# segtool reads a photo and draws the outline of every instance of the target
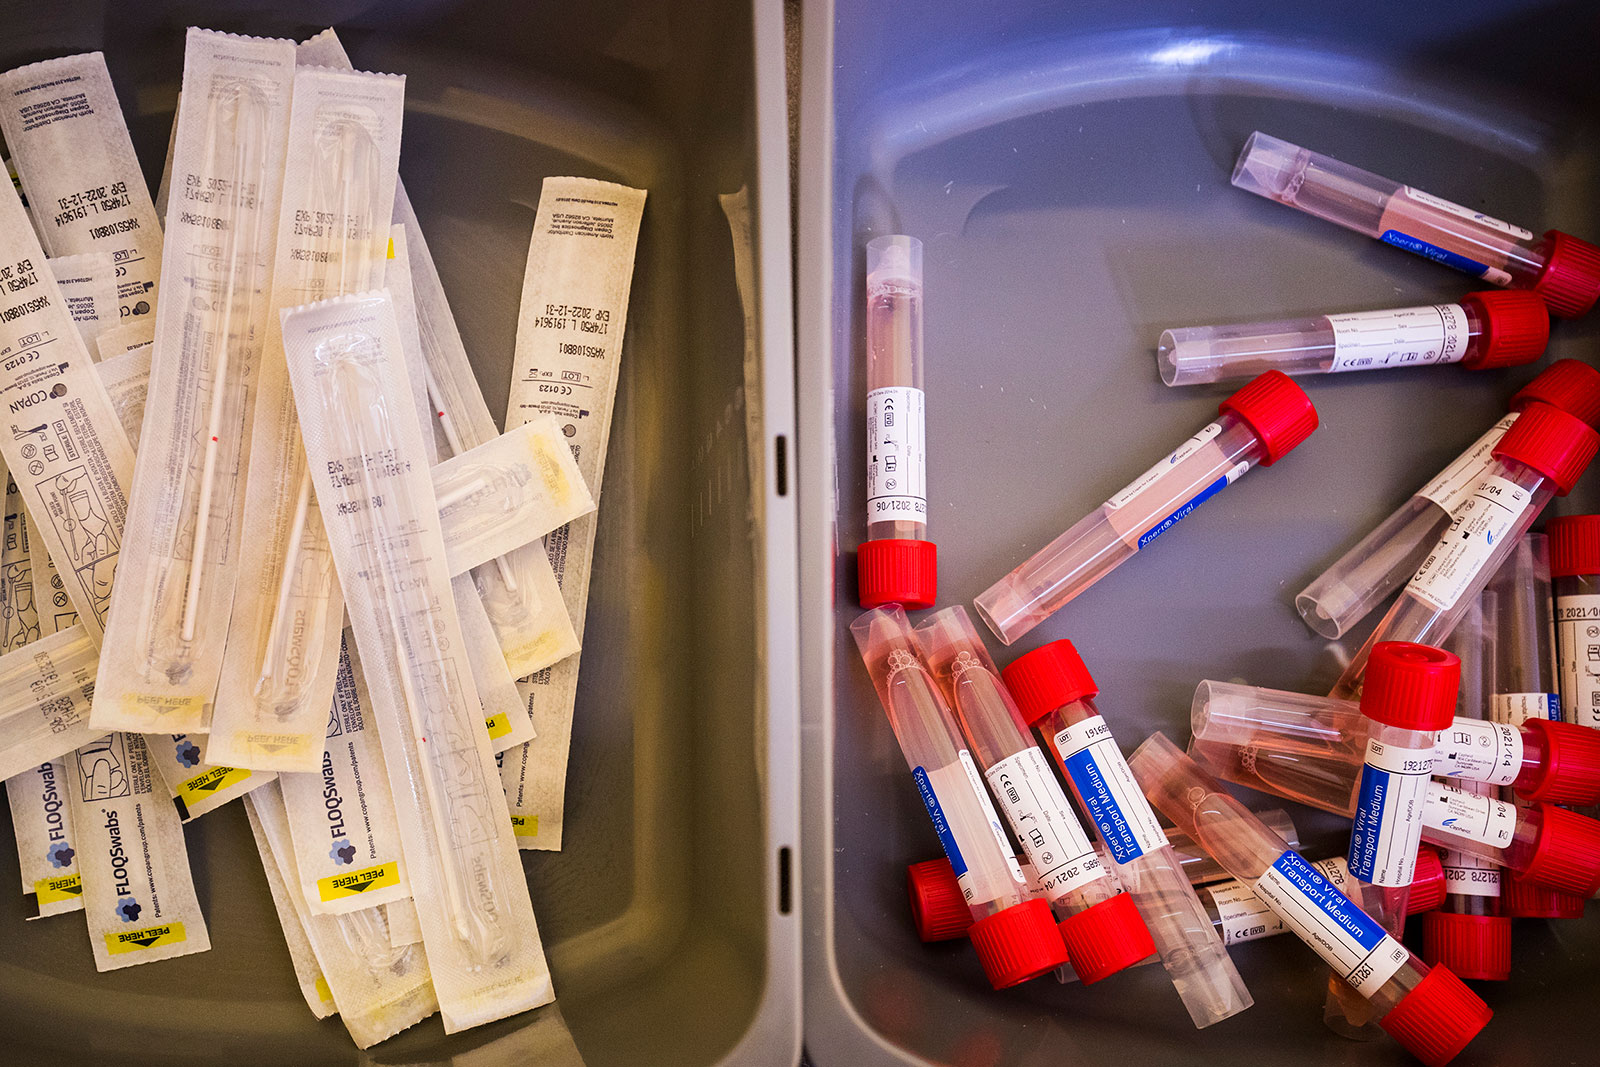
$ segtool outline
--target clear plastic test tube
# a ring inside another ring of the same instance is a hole
[[[1558,647],[1558,679],[1564,720],[1600,731],[1600,514],[1556,517],[1547,523]]]
[[[1575,359],[1556,360],[1511,399],[1510,414],[1499,420],[1452,463],[1338,559],[1296,596],[1295,607],[1309,628],[1329,639],[1339,638],[1409,580],[1448,527],[1455,507],[1471,492],[1490,459],[1492,451],[1521,411],[1534,402],[1546,402],[1594,426],[1600,419],[1600,370]]]
[[[1154,814],[1138,787],[1107,724],[1093,702],[1099,689],[1070,641],[1054,641],[1017,659],[1002,672],[1024,718],[1046,741],[1079,804],[1089,816],[1116,865],[1116,874],[1143,916],[1168,974],[1197,1027],[1209,1026],[1248,1008],[1254,1001],[1228,955]]]
[[[1131,895],[1123,893],[1104,866],[1066,798],[1043,752],[1038,747],[964,608],[957,606],[943,609],[916,627],[914,633],[931,671],[952,708],[975,759],[1032,866],[1048,900],[1060,919],[1059,929],[1075,971],[1084,983],[1094,983],[1157,952]]]
[[[1454,363],[1473,370],[1526,364],[1542,355],[1549,338],[1549,312],[1541,299],[1531,292],[1494,290],[1468,294],[1460,302],[1240,324],[1166,329],[1160,336],[1157,349],[1158,368],[1165,385],[1178,386],[1246,379],[1274,368],[1290,376],[1388,369]]]
[[[895,605],[869,610],[852,623],[851,632],[946,855],[956,873],[973,920],[969,935],[992,985],[999,990],[1032,979],[1067,962],[1068,953],[1046,901],[1028,898],[1025,880],[954,717],[925,664],[902,607]]]
[[[1431,965],[1444,964],[1464,979],[1503,980],[1509,977],[1511,962],[1511,921],[1500,914],[1502,870],[1496,865],[1468,853],[1450,851],[1442,854],[1444,878],[1449,891],[1438,910],[1423,919],[1423,958]],[[1496,595],[1487,589],[1446,642],[1462,661],[1462,680],[1457,722],[1481,724],[1494,683]],[[1497,786],[1486,781],[1461,782],[1463,790],[1489,796],[1498,792]],[[1448,729],[1441,734],[1452,745],[1462,746],[1473,732]],[[1513,729],[1502,724],[1482,724],[1499,733]],[[1472,743],[1463,749],[1475,753],[1479,747]],[[1441,769],[1436,759],[1436,774]]]
[[[1011,644],[1127,560],[1254,466],[1270,466],[1302,442],[1317,426],[1317,414],[1306,394],[1281,372],[1264,373],[1221,403],[1217,419],[975,599],[976,610],[1004,643]]]
[[[1586,314],[1600,294],[1600,248],[1557,229],[1538,237],[1525,229],[1257,131],[1245,143],[1231,177],[1233,185],[1484,280],[1492,285],[1537,291],[1557,317],[1570,318]]]
[[[1439,1066],[1452,1060],[1493,1017],[1487,1006],[1445,967],[1429,968],[1321,875],[1159,731],[1137,749],[1129,762],[1140,786],[1159,810],[1194,838],[1273,909],[1297,935],[1369,1002],[1380,1026],[1426,1064]]]
[[[918,238],[891,234],[870,241],[866,251],[867,313],[867,539],[857,548],[859,602],[865,609],[897,602],[912,610],[933,606],[937,589],[937,549],[927,536],[925,397],[923,390],[923,248]]]
[[[1372,646],[1381,641],[1442,642],[1551,499],[1569,492],[1596,453],[1600,435],[1579,419],[1544,403],[1532,403],[1521,413],[1492,451],[1493,458],[1469,495],[1455,508],[1450,524],[1393,605],[1346,668],[1330,695],[1347,698],[1357,696]]]

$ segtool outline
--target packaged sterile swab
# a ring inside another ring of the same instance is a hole
[[[1505,981],[1511,970],[1512,921],[1501,913],[1502,871],[1497,865],[1467,853],[1450,851],[1443,853],[1444,877],[1449,891],[1438,911],[1423,919],[1422,957],[1431,965],[1444,964],[1462,978]],[[1495,594],[1487,591],[1452,634],[1446,646],[1462,659],[1462,681],[1458,720],[1482,727],[1494,681],[1497,606]],[[1497,795],[1500,787],[1489,782],[1461,783],[1464,790],[1485,795]],[[1467,737],[1448,729],[1443,736],[1460,747]],[[1503,732],[1512,729],[1502,723],[1490,727]]]
[[[1586,314],[1600,294],[1600,248],[1557,229],[1538,237],[1525,229],[1257,131],[1245,143],[1231,177],[1233,185],[1500,286],[1536,290],[1557,317],[1571,318]]]
[[[1470,854],[1506,868],[1530,882],[1576,895],[1587,895],[1600,887],[1600,822],[1542,801],[1525,808],[1492,797],[1476,795],[1436,780],[1427,784],[1422,797],[1423,841],[1443,849]],[[1348,818],[1355,813],[1354,789],[1360,778],[1348,759],[1327,759],[1327,737],[1312,743],[1289,745],[1220,739],[1220,727],[1208,726],[1191,741],[1190,756],[1223,779]],[[1257,736],[1258,721],[1246,724],[1245,736]]]
[[[1228,955],[1151,809],[1137,787],[1107,723],[1094,702],[1098,687],[1070,641],[1055,641],[1016,659],[1003,672],[1026,722],[1047,742],[1075,797],[1104,842],[1119,879],[1144,918],[1169,977],[1197,1027],[1213,1025],[1250,1007],[1254,1000]]]
[[[645,191],[592,179],[545,178],[531,238],[521,306],[506,422],[509,428],[542,413],[561,417],[588,488],[599,499],[620,365],[638,232],[646,198]],[[505,759],[504,778],[513,814],[523,822],[518,844],[531,848],[561,847],[567,765],[580,661],[572,657],[522,684],[538,739]],[[578,519],[547,538],[566,609],[582,638],[598,515]]]
[[[1195,844],[1192,852],[1220,872],[1220,877],[1192,883],[1201,906],[1226,947],[1283,933],[1288,928],[1247,885],[1237,880]],[[973,922],[948,859],[940,858],[908,866],[908,887],[917,935],[925,942],[945,941],[965,936]],[[1424,845],[1417,854],[1415,879],[1407,906],[1407,916],[1433,914],[1445,897],[1444,874],[1438,851]],[[1345,856],[1336,856],[1310,863],[1331,885],[1342,890],[1350,878]],[[1042,898],[1043,891],[1032,876],[1031,864],[1022,866],[1031,895]],[[1283,837],[1275,823],[1263,812],[1256,814],[1269,829]],[[1188,841],[1187,835],[1169,830],[1169,838]],[[1294,838],[1284,837],[1288,846],[1299,850]],[[1187,855],[1174,844],[1174,850],[1187,859]]]
[[[1058,927],[1078,977],[1087,984],[1099,981],[1150,956],[1156,949],[1131,896],[1122,893],[1106,870],[1024,722],[965,610],[958,606],[942,610],[914,629],[914,635],[928,667],[955,715],[969,749],[1029,859],[1046,898],[1060,920]]]
[[[145,369],[148,374],[149,351],[154,342],[154,319],[143,319],[102,331],[96,338],[95,347],[98,361],[102,363],[143,350],[146,363]]]
[[[299,878],[291,884],[313,914],[338,914],[398,901],[411,895],[408,870],[402,855],[399,822],[359,660],[347,632],[341,643],[341,656],[332,707],[327,717],[325,747],[317,774],[284,774],[279,781]]]
[[[57,564],[73,609],[92,646],[99,647],[122,542],[122,533],[133,469],[133,454],[77,330],[71,320],[14,187],[0,181],[0,279],[12,304],[0,326],[0,402],[10,414],[10,428],[0,435],[0,453],[13,476],[26,472],[17,485],[28,514],[38,521],[30,526],[36,540]]]
[[[975,599],[978,612],[1006,645],[1014,642],[1142,549],[1253,467],[1273,465],[1317,428],[1317,414],[1305,393],[1282,373],[1269,370],[1220,404],[1220,417]]]
[[[101,52],[92,52],[35,63],[0,74],[0,127],[28,196],[43,247],[53,257],[100,251],[111,254],[117,267],[117,294],[123,320],[147,316],[155,309],[163,252],[162,222],[152,202]]]
[[[159,304],[150,391],[171,401],[148,409],[140,440],[117,596],[113,602],[92,717],[97,727],[169,734],[206,732],[217,687],[241,557],[246,463],[268,307],[293,70],[292,42],[241,38],[191,28],[185,49],[184,106],[179,114],[162,283],[167,299]]]
[[[315,496],[325,522],[366,678],[400,822],[403,848],[446,1031],[452,1032],[547,1003],[554,994],[463,641],[449,582],[436,505],[392,306],[384,292],[329,300],[283,313],[284,346],[310,468],[316,472]]]
[[[146,740],[153,766],[184,822],[189,822],[275,779],[276,772],[215,764],[206,758],[205,736],[177,735],[147,735]]]
[[[211,942],[195,895],[182,825],[167,796],[154,781],[142,736],[115,732],[78,749],[63,759],[74,827],[79,839],[84,906],[96,970],[106,971],[209,950]]]
[[[14,480],[8,472],[4,472],[5,502],[3,525],[3,538],[0,542],[0,654],[9,653],[37,639],[40,635],[40,623],[33,563],[33,553],[25,510]]]
[[[280,926],[283,932],[298,985],[309,1008],[317,1019],[324,1019],[338,1012],[331,989],[316,958],[313,946],[289,896],[289,889],[269,845],[253,806],[246,802],[247,815]]]
[[[1388,369],[1455,363],[1472,370],[1521,365],[1542,355],[1549,338],[1549,312],[1540,296],[1529,292],[1495,290],[1470,294],[1454,303],[1231,325],[1166,329],[1160,336],[1156,356],[1163,381],[1171,387],[1249,378],[1273,368],[1291,376]]]
[[[111,255],[105,252],[88,252],[75,255],[49,258],[48,264],[61,292],[69,314],[77,327],[91,358],[98,359],[97,337],[106,329],[119,325],[116,282],[118,270]]]
[[[289,376],[283,361],[278,309],[381,286],[400,144],[404,80],[398,76],[302,67],[292,74],[294,97],[288,125],[282,204],[272,220],[277,255],[260,377],[243,510],[245,526],[262,535],[246,540],[241,559],[242,580],[230,623],[207,757],[219,763],[308,772],[318,769],[336,672],[344,607],[300,439]]]
[[[1586,514],[1553,518],[1546,526],[1549,543],[1559,664],[1558,676],[1563,718],[1568,722],[1600,730],[1600,515]]]
[[[1348,698],[1358,695],[1370,648],[1380,641],[1442,642],[1551,499],[1569,492],[1595,455],[1600,436],[1581,420],[1547,404],[1533,402],[1518,417],[1492,451],[1492,459],[1467,497],[1456,507],[1450,523],[1397,600],[1352,659],[1330,695]]]
[[[282,900],[273,895],[293,955],[296,941],[290,930],[297,927],[309,945],[342,1021],[359,1048],[367,1048],[432,1015],[438,1008],[428,961],[420,946],[393,947],[388,938],[381,906],[338,916],[312,914],[293,888],[299,877],[290,843],[284,804],[276,783],[247,796],[244,802],[264,868],[275,868],[283,885]]]
[[[1600,370],[1574,359],[1556,360],[1510,400],[1510,410],[1463,453],[1296,596],[1295,607],[1309,627],[1326,638],[1339,638],[1411,578],[1448,526],[1455,509],[1472,494],[1492,457],[1493,450],[1524,409],[1534,402],[1545,402],[1594,426],[1600,419]]]
[[[943,849],[955,872],[973,920],[969,935],[989,980],[996,990],[1013,986],[1053,970],[1067,961],[1069,954],[1045,900],[1028,898],[1026,883],[954,717],[925,664],[902,607],[893,605],[868,611],[852,623],[851,632]]]
[[[5,784],[15,833],[23,895],[31,898],[30,919],[83,910],[80,851],[65,783],[65,763],[54,759],[7,779]]]
[[[1493,1016],[1485,1004],[1446,968],[1428,968],[1231,796],[1159,731],[1138,748],[1128,763],[1151,802],[1244,882],[1310,947],[1370,1003],[1381,1027],[1430,1067],[1439,1067],[1457,1056]]]
[[[867,535],[858,550],[858,589],[861,606],[867,608],[897,602],[914,611],[935,604],[937,587],[937,548],[927,535],[925,417],[922,332],[923,282],[922,243],[912,236],[892,235],[873,239],[866,247],[867,326]]]
[[[96,739],[89,719],[100,649],[80,623],[35,641],[0,658],[0,778],[7,778]]]

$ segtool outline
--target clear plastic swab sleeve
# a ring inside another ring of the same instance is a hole
[[[415,424],[398,327],[386,292],[326,301],[283,314],[284,344],[309,461],[366,676],[402,830],[403,847],[447,1033],[548,1003],[554,994],[469,664],[454,603],[420,427]]]

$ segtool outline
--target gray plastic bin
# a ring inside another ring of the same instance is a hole
[[[648,188],[601,518],[568,787],[564,852],[523,854],[559,1001],[548,1008],[446,1039],[436,1017],[360,1055],[337,1020],[313,1021],[298,991],[241,805],[227,804],[186,831],[212,952],[97,976],[78,916],[23,923],[9,818],[0,819],[0,1063],[457,1064],[466,1067],[535,1063],[606,1065],[794,1063],[799,1049],[798,907],[789,894],[797,841],[794,502],[782,459],[793,421],[790,273],[781,8],[774,2],[509,2],[111,4],[86,2],[5,4],[2,67],[75,51],[104,50],[152,189],[160,171],[181,71],[185,25],[301,39],[335,23],[359,67],[408,75],[402,171],[493,414],[503,414],[529,235],[544,176],[577,173]],[[750,226],[733,228],[719,198],[745,192]]]
[[[1060,1064],[1411,1063],[1394,1041],[1357,1046],[1323,1029],[1324,968],[1291,936],[1244,946],[1233,953],[1257,1003],[1241,1016],[1197,1033],[1160,968],[1146,967],[1085,988],[1043,980],[1001,994],[990,991],[968,944],[920,945],[907,917],[903,866],[939,850],[844,625],[856,614],[854,555],[864,531],[863,245],[874,235],[905,231],[925,241],[930,534],[940,546],[941,604],[965,603],[1212,418],[1226,388],[1171,390],[1160,383],[1153,352],[1161,328],[1431,302],[1469,292],[1469,279],[1228,186],[1235,154],[1256,127],[1528,227],[1600,235],[1600,92],[1592,76],[1596,21],[1592,5],[1488,2],[1273,5],[1237,3],[807,3],[799,207],[799,357],[807,1049],[818,1067],[887,1063]],[[1101,706],[1126,751],[1157,727],[1186,742],[1190,694],[1199,678],[1235,678],[1292,690],[1330,682],[1317,640],[1293,613],[1293,594],[1477,436],[1542,364],[1501,372],[1429,370],[1305,379],[1323,427],[1277,466],[1252,473],[998,658],[1003,662],[1052,638],[1072,638],[1103,688]],[[1594,1062],[1586,1027],[1599,992],[1600,921],[1518,922],[1512,981],[1478,988],[1498,1016],[1458,1063]],[[1551,356],[1595,357],[1600,315],[1557,325]],[[1300,813],[1314,855],[1343,849],[1349,824]],[[1557,512],[1595,510],[1600,474],[1593,471]]]

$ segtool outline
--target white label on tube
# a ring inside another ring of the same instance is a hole
[[[1558,722],[1561,717],[1560,698],[1554,693],[1537,692],[1533,693],[1496,693],[1490,698],[1489,717],[1493,722],[1518,727],[1530,719],[1546,719]]]
[[[1221,432],[1221,422],[1213,422],[1184,442],[1167,457],[1150,468],[1107,501],[1105,507],[1116,510],[1128,504],[1174,466],[1206,444],[1218,437]],[[1238,476],[1233,475],[1230,480]]]
[[[1506,723],[1457,718],[1450,727],[1440,732],[1434,750],[1434,775],[1441,777],[1486,783],[1498,786],[1508,785],[1515,781],[1523,761],[1523,744],[1519,729]]]
[[[1335,335],[1333,360],[1328,373],[1459,362],[1466,353],[1468,340],[1467,315],[1459,303],[1326,316]]]
[[[867,520],[869,524],[888,521],[926,522],[925,400],[923,390],[907,387],[884,387],[868,392]]]
[[[1444,831],[1498,848],[1506,848],[1514,838],[1516,824],[1516,809],[1512,804],[1487,796],[1478,795],[1437,782],[1429,782],[1424,798],[1423,821],[1425,827]]]
[[[1524,241],[1531,240],[1534,235],[1530,231],[1410,186],[1404,186],[1402,190],[1409,199],[1466,220],[1481,224],[1513,238]]]
[[[1481,478],[1472,492],[1454,512],[1450,526],[1406,587],[1408,594],[1441,611],[1451,608],[1480,573],[1494,550],[1509,535],[1532,500],[1534,494],[1509,480],[1490,474]]]
[[[1068,726],[1055,735],[1053,740],[1058,755],[1084,806],[1116,861],[1119,865],[1166,846],[1168,842],[1157,819],[1102,717],[1095,715]]]
[[[1238,881],[1229,881],[1212,886],[1208,889],[1219,916],[1224,945],[1230,947],[1236,944],[1276,935],[1288,929],[1285,922],[1249,887]]]
[[[1038,875],[1038,880],[1052,902],[1107,874],[1039,748],[1030,747],[992,765],[986,772],[987,780]]]
[[[1334,886],[1324,874],[1293,851],[1287,849],[1254,884],[1255,893],[1343,979],[1364,997],[1370,997],[1408,960],[1410,953]]]
[[[968,749],[960,749],[958,755],[970,785],[981,807],[1000,850],[1006,858],[1011,877],[1018,886],[1026,885],[1026,880],[1014,855],[1012,846]]]
[[[1369,739],[1357,795],[1357,808],[1353,819],[1348,858],[1350,872],[1372,885],[1397,887],[1411,884],[1422,827],[1422,796],[1430,780],[1434,758],[1433,747],[1409,748]]]
[[[1555,615],[1559,655],[1559,683],[1565,721],[1600,729],[1600,594],[1579,594],[1555,598]]]
[[[1508,414],[1502,418],[1416,494],[1432,501],[1452,514],[1476,485],[1492,456],[1492,451],[1516,419],[1517,414]]]
[[[1501,868],[1494,863],[1468,853],[1445,850],[1442,857],[1442,866],[1447,894],[1464,896],[1497,897],[1501,895]]]

